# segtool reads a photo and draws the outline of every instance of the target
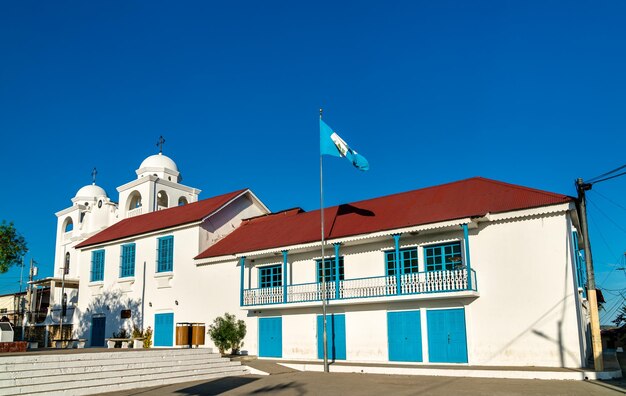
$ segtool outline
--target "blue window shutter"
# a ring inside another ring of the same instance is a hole
[[[133,277],[135,274],[135,245],[133,242],[132,244],[122,245],[122,255],[121,262],[120,277]]]
[[[173,236],[166,236],[158,239],[158,259],[157,272],[164,272],[173,270]]]
[[[97,281],[102,281],[104,276],[104,250],[98,250],[92,252],[92,257],[91,280],[92,282]]]

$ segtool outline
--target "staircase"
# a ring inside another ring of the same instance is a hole
[[[42,354],[30,354],[15,356],[3,356],[0,360],[0,395],[83,395],[164,385],[190,381],[204,380],[248,374],[248,369],[239,362],[224,358],[208,349],[173,349],[121,350],[111,351],[76,353]]]

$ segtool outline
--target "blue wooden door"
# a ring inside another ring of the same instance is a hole
[[[174,313],[163,313],[161,314],[155,314],[154,342],[154,347],[173,347],[174,322]]]
[[[326,326],[327,332],[327,342],[328,360],[346,360],[346,341],[345,318],[345,314],[328,314]],[[317,319],[318,358],[323,360],[323,316],[319,315]]]
[[[389,356],[389,361],[405,361],[420,362],[423,360],[422,355],[422,347],[421,324],[420,311],[404,311],[400,312],[387,312]]]
[[[431,310],[427,312],[428,343],[429,351],[429,362],[454,363],[467,363],[468,359],[467,354],[466,327],[464,309],[447,309],[445,310]]]
[[[278,358],[282,357],[282,317],[274,317],[270,318],[259,318],[259,357],[274,357]]]
[[[105,340],[106,318],[104,317],[92,317],[91,340],[91,347],[105,347]]]

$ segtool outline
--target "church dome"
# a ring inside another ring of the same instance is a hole
[[[75,196],[75,198],[87,199],[91,199],[99,197],[108,197],[106,191],[102,188],[94,184],[90,184],[92,185],[87,185],[79,189]]]
[[[149,156],[143,161],[139,167],[139,169],[148,168],[163,168],[171,170],[178,172],[178,168],[174,161],[170,158],[160,153],[158,154]]]

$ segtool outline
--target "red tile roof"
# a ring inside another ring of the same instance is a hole
[[[227,203],[242,194],[249,190],[245,189],[210,198],[186,205],[170,208],[125,219],[118,222],[91,237],[77,245],[76,248],[80,248],[111,241],[169,228],[199,221],[215,212]]]
[[[483,178],[477,177],[451,183],[327,208],[325,210],[325,234],[327,239],[370,233],[469,217],[482,216],[488,213],[504,212],[569,202],[575,198],[567,196]],[[246,220],[233,232],[197,256],[196,259],[215,257],[319,241],[321,236],[319,210],[308,212],[292,210]]]

